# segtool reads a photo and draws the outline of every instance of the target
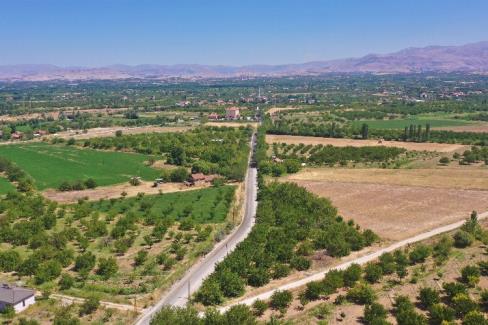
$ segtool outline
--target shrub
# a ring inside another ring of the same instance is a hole
[[[209,281],[204,281],[202,285],[196,294],[195,298],[197,302],[201,302],[205,306],[222,304],[223,300],[223,295],[218,282],[212,279],[207,280]]]
[[[426,258],[431,254],[431,249],[428,245],[419,244],[411,251],[409,255],[409,259],[412,264],[422,263],[425,262]]]
[[[261,300],[258,299],[252,304],[254,315],[259,316],[257,317],[262,316],[267,309],[268,307],[267,303]]]
[[[291,267],[297,269],[295,270],[301,271],[309,269],[311,265],[311,263],[307,258],[300,256],[296,256],[298,257],[295,257],[291,260],[290,265]]]
[[[114,257],[110,257],[108,258],[100,258],[99,261],[98,268],[96,272],[99,275],[104,279],[106,280],[116,274],[118,270],[118,266],[116,261]]]
[[[359,283],[348,291],[346,298],[350,301],[359,304],[372,304],[376,299],[376,295],[373,289],[368,285]]]
[[[467,232],[463,230],[459,230],[454,236],[454,243],[457,248],[463,248],[467,247],[471,245],[474,239],[472,235]]]
[[[455,311],[455,312],[458,317],[462,317],[466,315],[470,312],[472,311],[476,311],[478,309],[478,305],[466,294],[462,293],[458,293],[452,300],[452,306]]]
[[[426,309],[430,308],[431,306],[440,302],[440,298],[439,293],[435,290],[431,288],[426,287],[421,289],[419,295],[419,299],[422,306]]]
[[[362,271],[361,266],[357,264],[351,264],[344,272],[343,277],[344,281],[344,285],[347,287],[351,287],[355,285],[357,281],[359,281],[361,277]]]
[[[431,324],[436,325],[440,325],[444,323],[442,322],[450,322],[454,320],[455,316],[455,311],[451,308],[442,304],[437,303],[437,304],[432,305],[429,310],[429,319]]]
[[[383,275],[383,271],[380,265],[375,263],[369,263],[365,266],[364,271],[364,277],[367,281],[371,283],[375,283],[379,281],[382,277]]]
[[[286,310],[292,301],[293,297],[292,293],[291,292],[286,290],[282,291],[277,290],[279,291],[276,291],[272,294],[270,302],[270,306],[274,309],[282,311]]]
[[[67,274],[62,274],[62,275],[58,283],[59,286],[61,290],[66,290],[71,288],[74,284],[74,279],[71,275]]]
[[[452,282],[448,283],[443,283],[443,288],[448,298],[452,300],[456,295],[461,294],[467,294],[467,290],[466,286],[460,283]]]
[[[363,320],[364,318],[364,323],[369,325],[378,324],[386,320],[387,312],[387,311],[381,304],[377,303],[374,302],[374,303],[366,305],[364,309],[364,313]]]
[[[134,262],[135,266],[139,266],[143,265],[146,261],[147,260],[148,252],[144,250],[140,250],[136,255],[135,259],[134,257]]]
[[[439,163],[445,165],[449,164],[450,160],[448,157],[441,157],[439,161]]]
[[[476,266],[469,266],[469,265],[464,267],[461,271],[461,278],[462,282],[468,285],[468,286],[473,287],[479,282],[480,276],[480,269]]]
[[[99,299],[95,297],[91,297],[87,299],[86,299],[84,303],[80,306],[79,314],[81,317],[85,315],[91,314],[97,310],[100,305]]]
[[[484,315],[478,311],[471,311],[463,318],[462,325],[487,325],[488,323],[488,322]]]

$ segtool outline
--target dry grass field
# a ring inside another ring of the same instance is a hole
[[[488,168],[483,166],[463,166],[457,169],[454,164],[453,168],[446,168],[402,169],[361,168],[347,169],[349,168],[308,168],[303,170],[296,174],[290,174],[284,178],[293,181],[304,181],[319,180],[323,182],[337,182],[366,183],[392,185],[428,187],[439,188],[462,189],[488,190]]]
[[[472,210],[483,212],[488,210],[488,191],[484,190],[448,188],[438,188],[422,186],[411,186],[353,182],[319,180],[315,177],[315,180],[293,180],[299,185],[320,196],[329,198],[338,209],[341,215],[348,219],[352,219],[362,227],[371,229],[384,239],[389,240],[401,240],[436,227],[455,222],[466,218]]]
[[[175,132],[183,132],[191,129],[191,127],[181,126],[177,126],[173,127],[167,126],[162,127],[158,126],[145,126],[143,127],[109,127],[88,129],[86,133],[78,131],[66,131],[57,133],[57,135],[51,135],[51,137],[54,136],[65,138],[70,138],[72,137],[78,140],[81,139],[86,139],[96,137],[111,137],[115,136],[115,131],[120,130],[125,134],[136,134],[156,132],[156,133]]]
[[[301,108],[297,107],[272,107],[274,108],[270,108],[267,112],[267,114],[271,115],[275,115],[273,114],[283,111],[296,110]]]
[[[484,133],[488,132],[488,123],[481,123],[477,124],[460,126],[442,127],[434,128],[432,129],[439,130],[446,130],[458,132],[469,132]]]
[[[328,138],[304,136],[276,135],[266,135],[266,143],[277,143],[298,144],[302,143],[306,145],[310,144],[313,145],[331,145],[340,147],[349,146],[357,147],[370,146],[384,146],[404,148],[408,150],[421,151],[433,151],[447,153],[455,151],[468,149],[468,146],[457,144],[424,143],[405,142],[397,141],[384,141],[380,142],[376,140],[358,140],[350,139]]]

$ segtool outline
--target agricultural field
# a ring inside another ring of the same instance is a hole
[[[282,291],[273,295],[269,301],[256,303],[250,309],[259,315],[258,320],[269,320],[272,316],[288,320],[293,324],[319,324],[336,321],[342,324],[355,324],[360,323],[373,324],[387,321],[391,324],[440,324],[443,320],[454,322],[464,320],[463,324],[467,324],[473,319],[482,323],[486,314],[486,301],[488,297],[488,284],[484,243],[486,242],[486,223],[482,222],[473,229],[471,221],[467,221],[463,229],[433,238],[391,253],[385,253],[377,261],[361,266],[356,264],[343,271],[332,270],[321,280],[292,291]]]
[[[412,125],[420,125],[430,124],[430,128],[438,128],[442,127],[445,129],[449,129],[450,127],[467,126],[474,124],[473,122],[464,120],[456,119],[439,118],[426,116],[416,116],[418,117],[402,119],[404,118],[385,120],[356,120],[352,122],[352,125],[359,128],[363,124],[367,124],[369,128],[374,129],[403,129]]]
[[[146,166],[145,162],[149,159],[148,155],[118,152],[101,151],[64,145],[52,145],[44,143],[29,143],[31,144],[8,145],[0,147],[0,156],[9,159],[33,178],[36,186],[40,190],[51,188],[57,188],[63,181],[74,181],[92,178],[96,181],[97,185],[108,185],[126,182],[133,176],[138,176],[145,180],[152,180],[161,174],[156,169]]]
[[[457,144],[429,143],[403,142],[399,141],[388,141],[368,140],[360,140],[336,138],[327,138],[304,136],[280,135],[276,135],[268,134],[265,141],[269,144],[275,143],[300,144],[302,143],[306,145],[330,145],[340,147],[351,146],[355,147],[372,146],[388,146],[402,148],[412,151],[433,151],[447,153],[470,148],[468,146]]]
[[[138,308],[143,308],[154,301],[201,256],[207,253],[215,243],[223,238],[233,225],[229,213],[235,204],[235,186],[221,186],[175,193],[151,195],[140,194],[134,198],[123,198],[91,202],[83,201],[69,205],[58,205],[32,193],[28,195],[19,193],[1,200],[3,219],[9,221],[0,225],[0,281],[5,282],[23,281],[24,285],[46,292],[101,301],[103,306],[106,302],[120,303],[126,311],[118,310],[107,312],[110,306],[100,307],[100,311],[81,318],[84,323],[99,317],[109,317],[103,323],[115,323],[126,317],[133,319],[136,315],[131,307],[136,299]],[[57,308],[47,307],[43,313],[39,311],[37,305],[32,308],[39,313],[39,319],[53,317]],[[40,305],[49,304],[50,299],[41,300]],[[38,213],[29,213],[36,208]],[[73,313],[79,307],[73,307]]]

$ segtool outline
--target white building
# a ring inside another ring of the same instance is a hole
[[[14,307],[16,314],[24,310],[29,306],[35,303],[35,291],[30,289],[19,287],[11,286],[7,284],[2,284],[0,287],[0,311],[9,305]]]

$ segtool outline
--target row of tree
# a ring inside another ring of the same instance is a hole
[[[256,224],[247,238],[222,262],[218,264],[214,273],[205,280],[202,286],[195,296],[195,300],[207,305],[221,304],[225,298],[236,297],[242,295],[246,284],[255,287],[263,286],[273,279],[277,279],[286,276],[294,270],[302,271],[307,269],[311,266],[310,255],[317,251],[332,256],[345,256],[352,252],[372,244],[378,237],[369,230],[362,231],[351,221],[347,223],[337,215],[337,211],[327,199],[319,198],[293,183],[275,183],[261,188],[259,194],[259,203],[256,218]]]

